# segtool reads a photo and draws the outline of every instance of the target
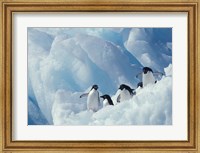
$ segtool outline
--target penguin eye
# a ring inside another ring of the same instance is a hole
[[[144,69],[144,74],[145,74],[149,71],[147,69]]]

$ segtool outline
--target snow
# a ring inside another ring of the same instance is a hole
[[[28,104],[29,121],[34,124],[74,125],[149,125],[172,124],[171,118],[172,102],[171,94],[172,90],[171,81],[172,83],[172,50],[171,29],[167,28],[75,28],[28,28]],[[135,76],[142,71],[143,66],[150,66],[155,72],[158,71],[165,73],[165,76],[155,84],[146,87],[141,89],[137,89],[137,94],[130,99],[121,103],[115,102],[119,93],[118,88],[120,84],[126,84],[135,89],[139,81]],[[87,97],[83,98],[79,98],[80,95],[90,90],[93,84],[98,84],[100,95],[107,94],[111,96],[115,106],[107,106],[103,108],[102,99],[98,112],[87,111]]]
[[[172,64],[169,64],[169,66],[165,68],[164,69],[166,76],[172,76]]]
[[[115,106],[110,105],[102,108],[98,111],[94,112],[86,110],[86,100],[80,100],[78,96],[82,93],[75,93],[73,94],[63,90],[61,91],[57,91],[56,96],[53,107],[52,116],[53,114],[53,123],[56,125],[161,125],[163,124],[168,125],[172,124],[172,102],[171,104],[172,99],[172,95],[171,91],[172,87],[172,77],[164,77],[155,84],[151,84],[144,88],[138,88],[135,95],[129,100],[127,100],[121,103],[116,103],[115,97],[112,97],[112,100],[115,101]]]

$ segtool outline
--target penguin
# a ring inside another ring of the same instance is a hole
[[[98,111],[99,106],[100,102],[99,93],[97,90],[98,89],[98,85],[93,85],[90,91],[88,92],[90,93],[85,93],[80,96],[80,98],[87,96],[87,108],[88,110],[92,110],[94,112]]]
[[[156,83],[156,80],[153,74],[153,70],[152,69],[148,67],[144,67],[143,69],[142,76],[142,81],[143,87],[147,86],[148,84],[152,84]]]
[[[143,88],[143,83],[141,82],[140,81],[137,85],[137,89],[139,87]]]
[[[103,98],[103,107],[105,107],[109,105],[114,105],[112,100],[110,96],[106,94],[99,97],[102,98]]]
[[[129,99],[133,97],[132,96],[136,94],[135,92],[132,92],[136,89],[131,89],[128,85],[122,84],[121,84],[119,88],[121,91],[117,98],[117,101],[118,103]]]

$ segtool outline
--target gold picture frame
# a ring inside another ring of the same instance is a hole
[[[0,119],[1,123],[0,130],[0,137],[2,141],[0,145],[1,151],[10,152],[14,151],[31,152],[41,152],[46,151],[51,152],[95,152],[93,151],[103,152],[149,152],[200,152],[200,123],[199,119],[200,115],[199,92],[199,83],[200,79],[199,74],[200,70],[199,66],[200,58],[200,50],[199,46],[200,42],[200,1],[196,0],[191,0],[187,1],[181,0],[173,0],[169,1],[165,0],[144,0],[140,1],[134,0],[126,0],[122,1],[118,0],[100,0],[102,1],[94,0],[31,0],[27,1],[23,0],[0,0],[1,15],[1,35],[0,39],[1,45],[0,53],[1,69],[1,97],[0,110],[2,110]],[[12,82],[13,84],[12,74],[12,15],[17,12],[29,12],[33,13],[40,12],[157,12],[155,13],[164,12],[188,12],[188,89],[188,141],[13,141],[12,138]]]

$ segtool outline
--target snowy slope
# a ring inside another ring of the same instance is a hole
[[[164,72],[164,68],[168,66],[171,62],[171,50],[172,46],[171,39],[171,34],[168,29],[160,29],[116,28],[28,28],[28,74],[29,78],[28,85],[31,90],[29,92],[29,98],[30,107],[29,111],[34,110],[33,105],[38,106],[38,112],[41,112],[41,116],[43,115],[49,124],[93,124],[98,125],[109,124],[104,122],[105,118],[99,114],[103,114],[103,110],[100,110],[96,115],[86,112],[86,99],[79,99],[79,95],[94,84],[98,84],[100,88],[99,91],[104,94],[109,94],[114,96],[120,84],[125,83],[136,89],[136,86],[139,81],[135,76],[140,72],[143,66],[150,66],[155,71],[159,71]],[[135,102],[127,102],[127,105],[117,105],[114,109],[125,108],[132,105],[137,105],[137,100],[131,99]],[[143,124],[133,120],[125,124]],[[142,122],[145,124],[161,124],[161,122],[157,123],[149,122]],[[33,112],[29,117],[30,121],[35,117]],[[74,118],[87,118],[88,119],[80,121]],[[167,31],[170,36],[161,37]],[[101,123],[97,123],[93,116],[96,116],[98,121],[101,120]],[[162,124],[170,124],[170,121],[163,121]],[[125,110],[123,114],[126,116],[128,115]],[[168,90],[165,93],[168,94],[172,92]],[[158,88],[159,82],[154,88]],[[42,121],[36,123],[39,124],[43,124]],[[115,124],[123,124],[121,121]],[[168,80],[170,82],[169,78],[160,81]],[[133,106],[136,107],[139,112],[139,107]]]
[[[62,90],[57,90],[56,97],[54,101],[52,113],[53,119],[53,123],[56,125],[164,125],[162,124],[168,125],[172,124],[172,102],[171,104],[172,99],[172,95],[171,91],[172,87],[172,76],[170,76],[171,72],[171,64],[166,70],[168,76],[164,77],[154,85],[150,85],[144,88],[139,88],[136,90],[137,94],[131,99],[127,101],[120,103],[116,103],[115,98],[117,96],[113,96],[112,98],[116,105],[114,106],[108,106],[104,108],[100,108],[98,112],[94,113],[86,110],[86,100],[80,99],[79,98],[80,93],[72,93]]]

